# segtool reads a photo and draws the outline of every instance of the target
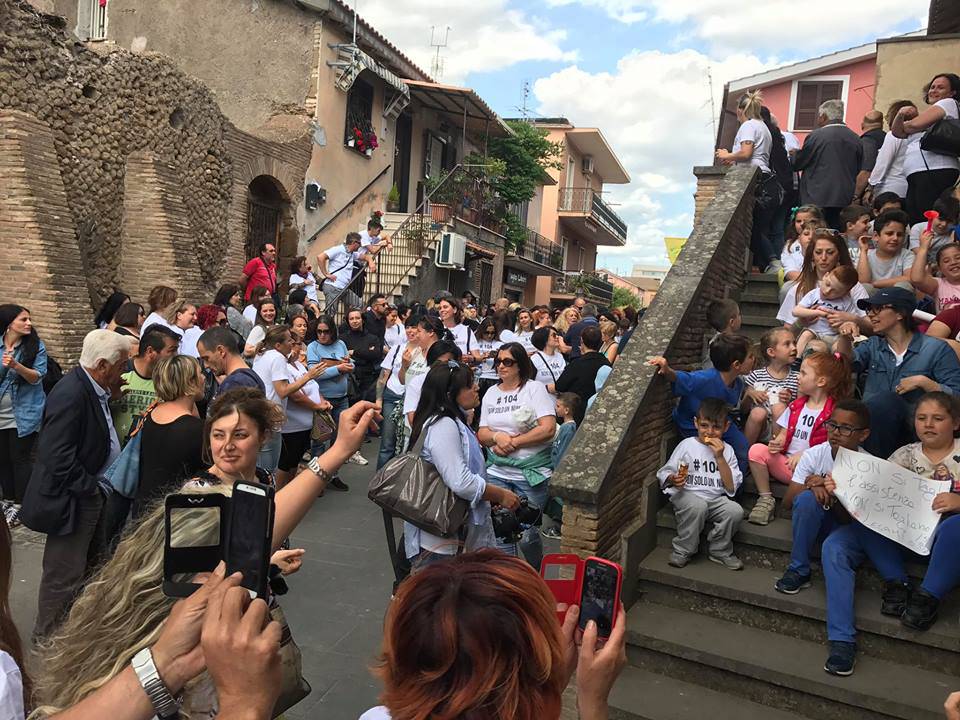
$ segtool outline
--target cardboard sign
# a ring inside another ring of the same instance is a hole
[[[935,495],[950,490],[951,482],[925,479],[898,465],[877,457],[840,448],[835,461],[832,476],[836,484],[836,496],[852,517],[876,532],[921,555],[929,555],[935,530],[942,516],[931,508]]]

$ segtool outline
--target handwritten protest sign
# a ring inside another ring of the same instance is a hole
[[[950,491],[950,481],[936,481],[923,478],[898,465],[877,457],[840,448],[835,461],[832,476],[836,484],[835,495],[850,514],[865,526],[921,555],[929,555],[934,533],[941,516],[932,509],[932,501],[937,494]]]

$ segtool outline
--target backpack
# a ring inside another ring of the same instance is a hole
[[[52,357],[47,355],[47,371],[42,380],[42,386],[45,394],[49,395],[54,386],[62,379],[63,375],[62,369],[58,362]]]

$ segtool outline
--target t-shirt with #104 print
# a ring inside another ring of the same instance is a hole
[[[505,432],[512,437],[527,432],[535,426],[541,417],[556,417],[555,399],[548,393],[544,384],[535,380],[528,380],[522,387],[506,391],[502,390],[500,385],[491,387],[484,396],[482,403],[480,427],[487,427],[493,432]],[[488,475],[511,481],[523,481],[523,474],[520,469],[504,466],[494,465],[488,468]],[[551,446],[552,437],[536,445],[523,447],[516,450],[510,457],[520,460],[528,458]],[[550,467],[540,469],[548,477],[551,473]]]
[[[686,463],[687,471],[683,492],[692,492],[707,499],[714,499],[724,496],[733,497],[743,478],[732,447],[724,442],[723,457],[730,467],[734,488],[732,492],[726,489],[721,478],[718,460],[713,450],[695,437],[684,439],[677,445],[666,464],[658,471],[657,477],[666,495],[673,495],[681,491],[668,481],[669,476],[678,474],[681,463]]]
[[[785,452],[790,456],[807,450],[810,446],[810,435],[816,420],[822,412],[823,408],[811,408],[805,405],[795,427],[793,436]],[[789,427],[790,410],[788,409],[781,414],[777,421],[778,426],[785,429]]]
[[[535,350],[530,359],[537,373],[535,379],[547,385],[555,384],[557,380],[565,369],[566,362],[563,356],[560,352],[555,352],[552,356],[540,351]]]

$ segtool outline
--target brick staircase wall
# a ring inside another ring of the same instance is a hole
[[[700,167],[694,171],[711,185],[712,201],[703,209],[694,230],[590,411],[551,483],[552,493],[564,500],[563,551],[582,555],[597,554],[619,561],[628,573],[623,586],[629,598],[636,584],[635,574],[640,560],[655,544],[658,492],[654,474],[661,465],[675,433],[671,418],[672,400],[668,386],[646,362],[649,356],[664,355],[677,368],[700,363],[704,336],[708,331],[704,308],[710,300],[738,294],[746,278],[746,257],[750,233],[755,171],[747,167],[727,171]]]

